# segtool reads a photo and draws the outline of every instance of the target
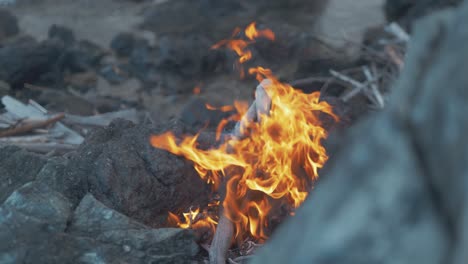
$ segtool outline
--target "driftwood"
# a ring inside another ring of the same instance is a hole
[[[0,131],[0,138],[3,137],[7,137],[25,133],[39,128],[43,128],[55,123],[62,119],[65,115],[62,113],[49,118],[44,120],[31,120],[23,121],[19,124],[11,128],[4,131]]]
[[[262,115],[268,115],[271,105],[271,100],[264,89],[272,82],[266,79],[257,86],[255,93],[255,100],[249,108],[247,112],[240,122],[237,123],[232,134],[234,138],[239,138],[246,137],[245,130],[250,122],[258,122]],[[226,264],[226,256],[234,234],[234,228],[233,224],[225,215],[223,210],[221,210],[220,218],[209,252],[210,264]]]
[[[43,111],[46,110],[42,107],[38,107],[38,105],[36,102],[32,101],[27,105],[9,96],[5,96],[2,98],[2,102],[5,108],[10,115],[17,119],[33,119],[40,120],[48,119],[51,117]],[[50,130],[51,133],[64,133],[63,141],[68,144],[77,145],[81,144],[85,140],[82,136],[59,122],[55,122],[54,126]]]

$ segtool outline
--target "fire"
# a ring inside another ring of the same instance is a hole
[[[154,147],[163,149],[192,161],[196,170],[202,179],[213,185],[213,189],[226,194],[222,203],[226,217],[235,224],[236,238],[240,239],[249,235],[260,240],[265,240],[269,234],[269,220],[280,207],[287,207],[290,214],[304,201],[318,176],[318,170],[323,167],[328,158],[326,151],[321,143],[327,136],[327,132],[321,125],[319,115],[327,114],[338,120],[329,104],[319,100],[319,92],[306,94],[285,83],[280,82],[269,69],[257,67],[249,69],[249,74],[254,74],[260,82],[267,78],[270,82],[263,82],[265,91],[271,100],[271,107],[269,113],[260,117],[256,122],[249,122],[244,129],[244,137],[234,137],[227,139],[216,148],[205,150],[196,148],[198,135],[185,137],[179,141],[171,132],[152,136],[150,141]],[[254,22],[245,29],[245,36],[250,40],[260,37],[275,39],[272,30],[257,31]],[[228,120],[240,120],[247,111],[248,105],[236,102],[233,108],[238,112]],[[184,215],[185,221],[180,227],[196,227],[194,221],[199,213],[197,209]],[[249,53],[244,45],[238,50],[232,40],[223,42],[239,55],[242,63],[242,57]],[[225,120],[217,128],[218,135],[227,121]],[[225,189],[220,190],[224,183]],[[179,218],[172,214],[172,218]]]
[[[215,226],[217,225],[217,221],[211,217],[206,213],[200,213],[200,207],[194,210],[190,209],[190,211],[186,213],[183,213],[184,220],[181,221],[178,216],[170,212],[169,213],[168,220],[169,224],[180,227],[180,228],[185,229],[191,228],[194,229],[206,229],[211,230],[214,234]]]
[[[217,43],[210,48],[214,49],[218,49],[225,46],[230,49],[236,52],[239,57],[238,61],[238,65],[242,79],[245,75],[244,70],[240,65],[248,61],[252,58],[252,53],[247,47],[252,44],[255,43],[256,39],[261,37],[272,41],[275,40],[275,36],[273,32],[269,29],[257,30],[256,24],[257,23],[253,22],[248,25],[244,31],[244,33],[248,40],[245,40],[241,38],[237,38],[240,32],[240,28],[236,28],[232,34],[231,39],[223,40]]]

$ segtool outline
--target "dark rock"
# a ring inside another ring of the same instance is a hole
[[[456,6],[462,2],[461,0],[422,0],[418,1],[406,0],[386,0],[384,8],[385,14],[388,21],[398,21],[403,25],[410,28],[414,21],[424,16],[444,8]]]
[[[167,212],[179,208],[187,208],[191,205],[197,205],[206,202],[207,198],[208,188],[188,162],[165,151],[153,148],[149,143],[150,134],[159,133],[173,128],[183,134],[183,129],[167,125],[162,125],[154,129],[142,125],[137,126],[127,121],[119,120],[112,123],[109,127],[95,131],[78,150],[76,155],[71,158],[66,170],[66,178],[83,180],[88,184],[77,189],[77,193],[85,194],[89,190],[96,198],[107,206],[120,212],[147,225],[160,227],[166,223]]]
[[[136,39],[134,35],[130,33],[125,32],[119,34],[112,39],[110,46],[113,51],[119,56],[123,57],[127,57],[131,55],[133,49],[136,41]]]
[[[9,146],[0,146],[0,204],[16,189],[26,183],[34,180],[39,172],[46,162],[46,160],[40,156],[28,152],[17,147]]]
[[[39,44],[27,42],[14,43],[0,48],[0,71],[0,78],[10,84],[14,88],[22,88],[25,83],[34,83],[50,79],[56,80],[60,78],[60,74],[56,70],[56,65],[63,52],[63,46],[53,41],[46,41]]]
[[[60,59],[57,67],[62,71],[68,71],[74,73],[86,72],[87,71],[96,68],[99,64],[101,59],[104,57],[105,53],[100,47],[93,43],[89,41],[83,40],[85,41],[79,41],[77,44],[70,47],[67,47]]]
[[[220,123],[222,119],[228,117],[234,113],[233,111],[229,112],[223,112],[219,110],[211,110],[207,109],[206,105],[206,101],[200,98],[193,98],[185,105],[180,115],[180,120],[189,126],[196,130],[206,127],[216,127]]]
[[[17,35],[19,31],[18,23],[17,19],[12,13],[7,10],[3,9],[0,8],[0,42],[10,37]]]
[[[143,252],[146,256],[155,257],[161,257],[165,256],[169,259],[171,256],[175,261],[187,259],[194,256],[198,251],[198,247],[195,243],[193,234],[190,230],[186,230],[173,228],[151,229],[121,214],[106,207],[98,201],[90,194],[87,194],[83,199],[75,211],[74,216],[69,227],[68,232],[73,235],[90,237],[100,242],[118,245],[129,250],[135,250]]]
[[[75,42],[75,38],[74,34],[72,30],[64,26],[53,24],[49,29],[48,33],[48,37],[51,39],[55,38],[61,40],[64,44],[68,46],[73,44]]]

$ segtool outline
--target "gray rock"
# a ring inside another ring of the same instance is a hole
[[[31,182],[26,184],[11,194],[0,207],[0,239],[3,243],[0,243],[0,262],[5,263],[17,263],[22,261],[28,255],[29,251],[39,244],[45,241],[54,234],[65,231],[67,221],[71,212],[71,203],[62,195],[50,189],[47,185],[35,182]]]
[[[253,263],[452,263],[456,264],[467,263],[468,223],[468,140],[466,136],[468,129],[468,102],[466,66],[468,59],[468,32],[462,25],[468,24],[468,4],[466,0],[463,5],[455,11],[444,11],[424,20],[417,24],[403,73],[395,87],[391,105],[388,109],[355,127],[344,141],[343,150],[332,158],[321,173],[322,177],[310,197],[296,215],[279,230]]]
[[[18,23],[18,19],[9,11],[5,9],[1,8],[0,7],[0,42],[8,38],[18,34],[19,30]],[[0,6],[1,7],[1,3]]]
[[[17,147],[9,146],[0,146],[0,204],[16,189],[28,182],[33,181],[40,170],[46,162],[46,160],[40,156],[28,152]]]
[[[48,160],[47,162],[42,168],[37,175],[36,180],[48,186],[55,191],[60,193],[69,199],[75,206],[79,203],[83,196],[86,192],[87,184],[86,177],[68,173],[67,168],[69,161],[65,158],[61,157],[57,157]]]
[[[126,251],[130,251],[135,250],[143,252],[145,256],[159,258],[173,258],[173,261],[187,260],[195,255],[198,251],[198,247],[194,241],[194,237],[191,231],[187,230],[172,228],[152,229],[125,216],[113,210],[108,208],[98,201],[90,194],[87,194],[83,199],[75,211],[74,216],[68,229],[69,233],[74,235],[90,237],[100,242],[105,243],[118,245]]]

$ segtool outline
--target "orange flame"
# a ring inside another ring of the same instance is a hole
[[[240,38],[236,38],[236,34],[237,36],[241,30],[237,27],[232,34],[231,39],[223,40],[217,43],[210,48],[214,49],[218,49],[224,46],[234,51],[239,57],[238,62],[238,66],[240,70],[241,78],[245,77],[244,76],[244,69],[239,65],[249,61],[252,57],[252,51],[246,48],[251,44],[255,42],[256,39],[262,37],[272,41],[275,40],[275,36],[273,32],[269,29],[257,30],[256,26],[256,22],[251,22],[244,31],[245,36],[250,40],[248,41],[244,40]]]
[[[214,233],[216,224],[217,226],[217,221],[212,218],[205,213],[200,213],[200,209],[198,208],[194,210],[190,209],[188,213],[183,213],[184,220],[181,221],[178,216],[170,212],[168,216],[168,222],[174,226],[177,226],[183,229],[193,229],[197,230],[202,229],[206,229],[210,230]]]
[[[318,171],[328,159],[325,149],[320,142],[327,137],[327,132],[321,125],[319,115],[328,114],[338,121],[338,117],[334,114],[330,105],[323,101],[319,101],[320,93],[306,94],[285,83],[280,82],[269,69],[258,67],[249,69],[249,74],[255,74],[258,80],[269,79],[268,83],[263,86],[271,102],[271,108],[268,114],[261,116],[257,122],[249,122],[246,129],[249,133],[247,137],[227,139],[216,148],[205,150],[196,148],[198,135],[184,137],[179,142],[171,132],[152,136],[150,140],[153,146],[184,157],[194,163],[194,167],[202,179],[218,190],[221,182],[226,182],[226,192],[223,205],[225,215],[236,225],[236,238],[241,239],[248,234],[262,241],[268,237],[269,218],[273,213],[276,206],[288,205],[292,210],[298,207],[306,198],[318,176]],[[254,22],[245,31],[248,39],[260,36],[269,37],[274,36],[271,31],[256,31]],[[234,106],[238,113],[230,120],[239,120],[247,111],[248,105],[236,102]],[[194,221],[190,216],[184,216],[187,222]],[[219,126],[225,125],[223,120]]]

